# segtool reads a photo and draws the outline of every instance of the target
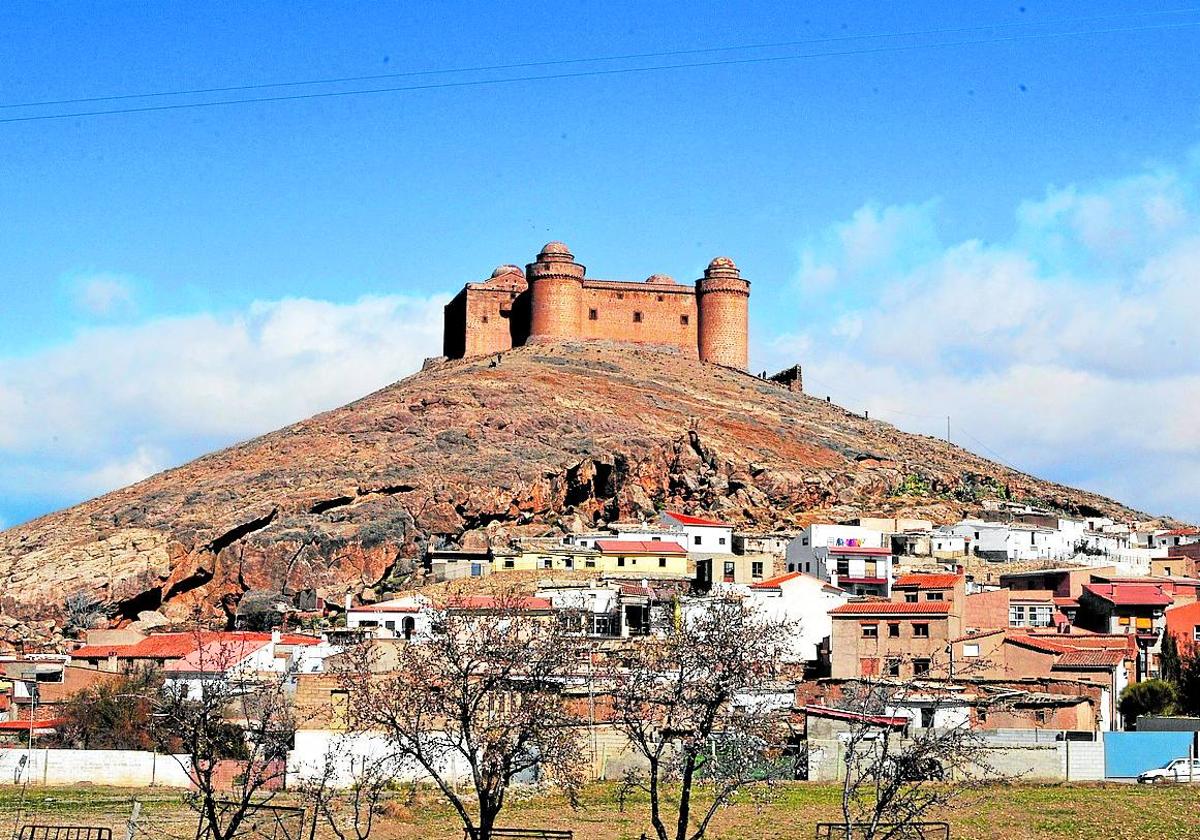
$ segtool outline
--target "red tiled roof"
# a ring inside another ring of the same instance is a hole
[[[950,609],[950,604],[946,602],[919,602],[915,603],[882,601],[867,601],[855,603],[848,603],[835,608],[830,611],[829,615],[845,615],[849,616],[860,615],[908,615],[913,614],[939,616],[949,615]]]
[[[803,708],[806,714],[819,717],[824,717],[839,720],[847,720],[892,727],[903,727],[910,723],[908,718],[901,716],[879,716],[815,705],[810,705]]]
[[[163,667],[166,672],[206,673],[221,673],[239,664],[268,644],[270,640],[252,639],[243,639],[232,642],[215,640],[179,659],[172,660]]]
[[[17,731],[28,732],[31,728],[34,730],[54,728],[63,724],[66,719],[58,718],[53,719],[37,720],[14,720],[0,721],[0,731]]]
[[[758,582],[751,584],[751,589],[777,589],[783,584],[798,578],[809,578],[818,584],[828,589],[840,591],[840,588],[828,582],[814,576],[801,572],[791,572]]]
[[[269,642],[272,637],[270,633],[202,631],[153,634],[136,643],[127,645],[85,645],[71,652],[72,659],[93,659],[108,658],[111,654],[122,659],[181,659],[202,646],[216,642],[228,644],[248,641]],[[299,634],[281,634],[281,644],[294,645],[311,645],[320,642],[317,638]]]
[[[959,581],[963,580],[963,576],[955,574],[914,574],[901,575],[893,584],[894,588],[945,589],[954,588]]]
[[[1078,607],[1079,605],[1078,599],[1069,597],[1057,597],[1057,596],[1052,599],[1054,604],[1059,607]]]
[[[1116,584],[1085,584],[1082,590],[1118,606],[1170,606],[1175,600],[1161,590],[1160,586],[1148,584],[1135,584],[1120,583]]]
[[[1166,532],[1160,536],[1195,536],[1200,535],[1200,530],[1192,528],[1182,528],[1178,529],[1167,530]]]
[[[665,515],[673,519],[683,525],[703,527],[722,527],[726,528],[732,526],[722,522],[688,515],[672,511],[666,511]]]
[[[1063,654],[1072,649],[1065,645],[1040,637],[1014,633],[1005,638],[1005,643],[1011,643],[1045,653],[1058,654]]]
[[[602,553],[610,554],[676,555],[687,555],[687,550],[674,541],[604,540],[597,540],[596,546]]]
[[[1111,668],[1122,663],[1126,659],[1121,651],[1097,650],[1072,650],[1062,655],[1054,664],[1053,669],[1068,668]]]

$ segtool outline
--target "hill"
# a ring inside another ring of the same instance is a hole
[[[715,514],[739,525],[767,529],[865,513],[917,515],[948,522],[991,498],[1028,500],[1069,513],[1102,513],[1131,518],[1139,515],[1108,499],[1017,473],[938,439],[916,436],[748,374],[653,350],[597,342],[521,347],[497,357],[440,362],[356,402],[213,454],[85,503],[0,533],[0,572],[5,620],[38,619],[60,612],[66,595],[83,590],[106,602],[119,620],[153,608],[179,618],[195,607],[229,613],[249,590],[357,592],[383,581],[404,582],[428,545],[475,545],[656,514],[663,506]]]

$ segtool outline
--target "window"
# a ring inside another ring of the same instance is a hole
[[[811,563],[806,561],[805,566],[805,572],[811,572]]]
[[[940,592],[928,592],[926,596],[926,601],[944,601],[944,593]]]
[[[590,560],[585,560],[585,568],[596,568],[596,561],[588,559]]]
[[[913,660],[913,670],[914,676],[924,675],[929,673],[930,667],[930,660],[927,658],[919,658]]]
[[[661,537],[657,536],[652,536],[650,541],[661,541]]]
[[[623,556],[619,556],[617,562],[618,567],[625,567],[626,558]]]
[[[386,629],[394,631],[396,626],[395,620],[387,620],[383,623]]]
[[[552,569],[552,558],[545,558],[543,561],[543,567],[546,569]]]
[[[935,710],[931,707],[922,707],[920,711],[921,713],[921,727],[927,729],[932,728],[934,725]]]
[[[809,538],[807,537],[803,537],[802,540],[802,545],[804,546],[808,546],[809,544]]]
[[[963,653],[964,657],[979,657],[980,648],[978,644],[964,644],[963,649]]]
[[[701,545],[702,537],[698,535],[693,538],[694,545]]]
[[[1035,712],[1035,716],[1036,722],[1040,724],[1044,724],[1048,722],[1048,711],[1044,709],[1040,709]]]
[[[482,323],[488,323],[489,321],[489,316],[485,314],[486,315],[483,315],[481,319]]]
[[[689,315],[683,313],[680,317],[680,324],[685,326],[689,324]]]
[[[660,568],[665,568],[667,564],[667,561],[665,557],[658,557],[658,564]]]
[[[658,302],[662,302],[664,301],[664,297],[662,294],[658,294],[656,298]]]
[[[624,293],[622,293],[618,292],[616,296],[617,300],[623,300],[624,298]]]
[[[725,561],[723,565],[723,572],[724,582],[731,583],[735,581],[735,563],[731,561]]]
[[[918,592],[912,592],[910,593],[905,593],[905,602],[910,603],[916,603],[918,600]]]
[[[929,638],[929,625],[926,623],[913,623],[913,634],[915,638]]]
[[[896,638],[900,637],[900,624],[897,622],[893,622],[888,624],[888,633],[889,637]]]
[[[594,308],[590,308],[588,314],[588,319],[592,321],[598,320],[598,310]]]
[[[643,319],[641,311],[635,311],[633,314],[633,323],[641,323]]]
[[[901,660],[897,658],[890,658],[886,660],[885,670],[888,676],[895,677],[900,677]]]
[[[878,638],[878,624],[863,624],[861,628],[863,638]]]
[[[718,544],[721,545],[725,545],[726,543],[726,538],[724,537],[719,537],[718,540]]]
[[[751,565],[752,577],[760,578],[763,576],[764,568],[764,563],[761,561],[753,561]],[[1196,629],[1200,632],[1200,626]],[[790,572],[790,565],[789,570]]]
[[[849,567],[849,561],[845,559],[839,559],[836,564],[837,574],[840,576],[847,576],[850,574]]]
[[[1193,640],[1200,641],[1200,624],[1196,624],[1193,629]]]
[[[977,708],[976,715],[978,723],[985,723],[987,720],[987,710],[985,706],[981,706]]]
[[[511,560],[504,560],[503,567],[507,569],[511,569],[515,567],[515,561],[510,559]]]

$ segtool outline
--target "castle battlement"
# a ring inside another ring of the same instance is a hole
[[[745,370],[748,363],[748,302],[750,285],[729,257],[716,257],[695,284],[680,284],[668,275],[655,274],[640,282],[587,278],[585,268],[562,242],[549,242],[524,270],[512,264],[498,266],[486,281],[468,283],[445,308],[444,354],[451,359],[491,354],[528,344],[577,339],[594,339],[675,347],[693,358]]]

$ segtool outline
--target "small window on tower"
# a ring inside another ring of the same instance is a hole
[[[622,293],[618,292],[616,296],[618,300],[623,300],[624,298],[624,293]]]
[[[681,325],[685,325],[685,326],[689,324],[689,315],[683,313],[680,317],[680,321]]]
[[[639,311],[635,311],[633,314],[633,323],[642,323],[642,313]]]
[[[482,318],[482,323],[488,323],[489,319],[489,315],[483,315]]]
[[[594,321],[598,320],[598,313],[597,309],[591,308],[589,311],[588,316],[589,320]]]
[[[664,300],[664,296],[660,294],[656,298],[658,302],[663,302]]]

